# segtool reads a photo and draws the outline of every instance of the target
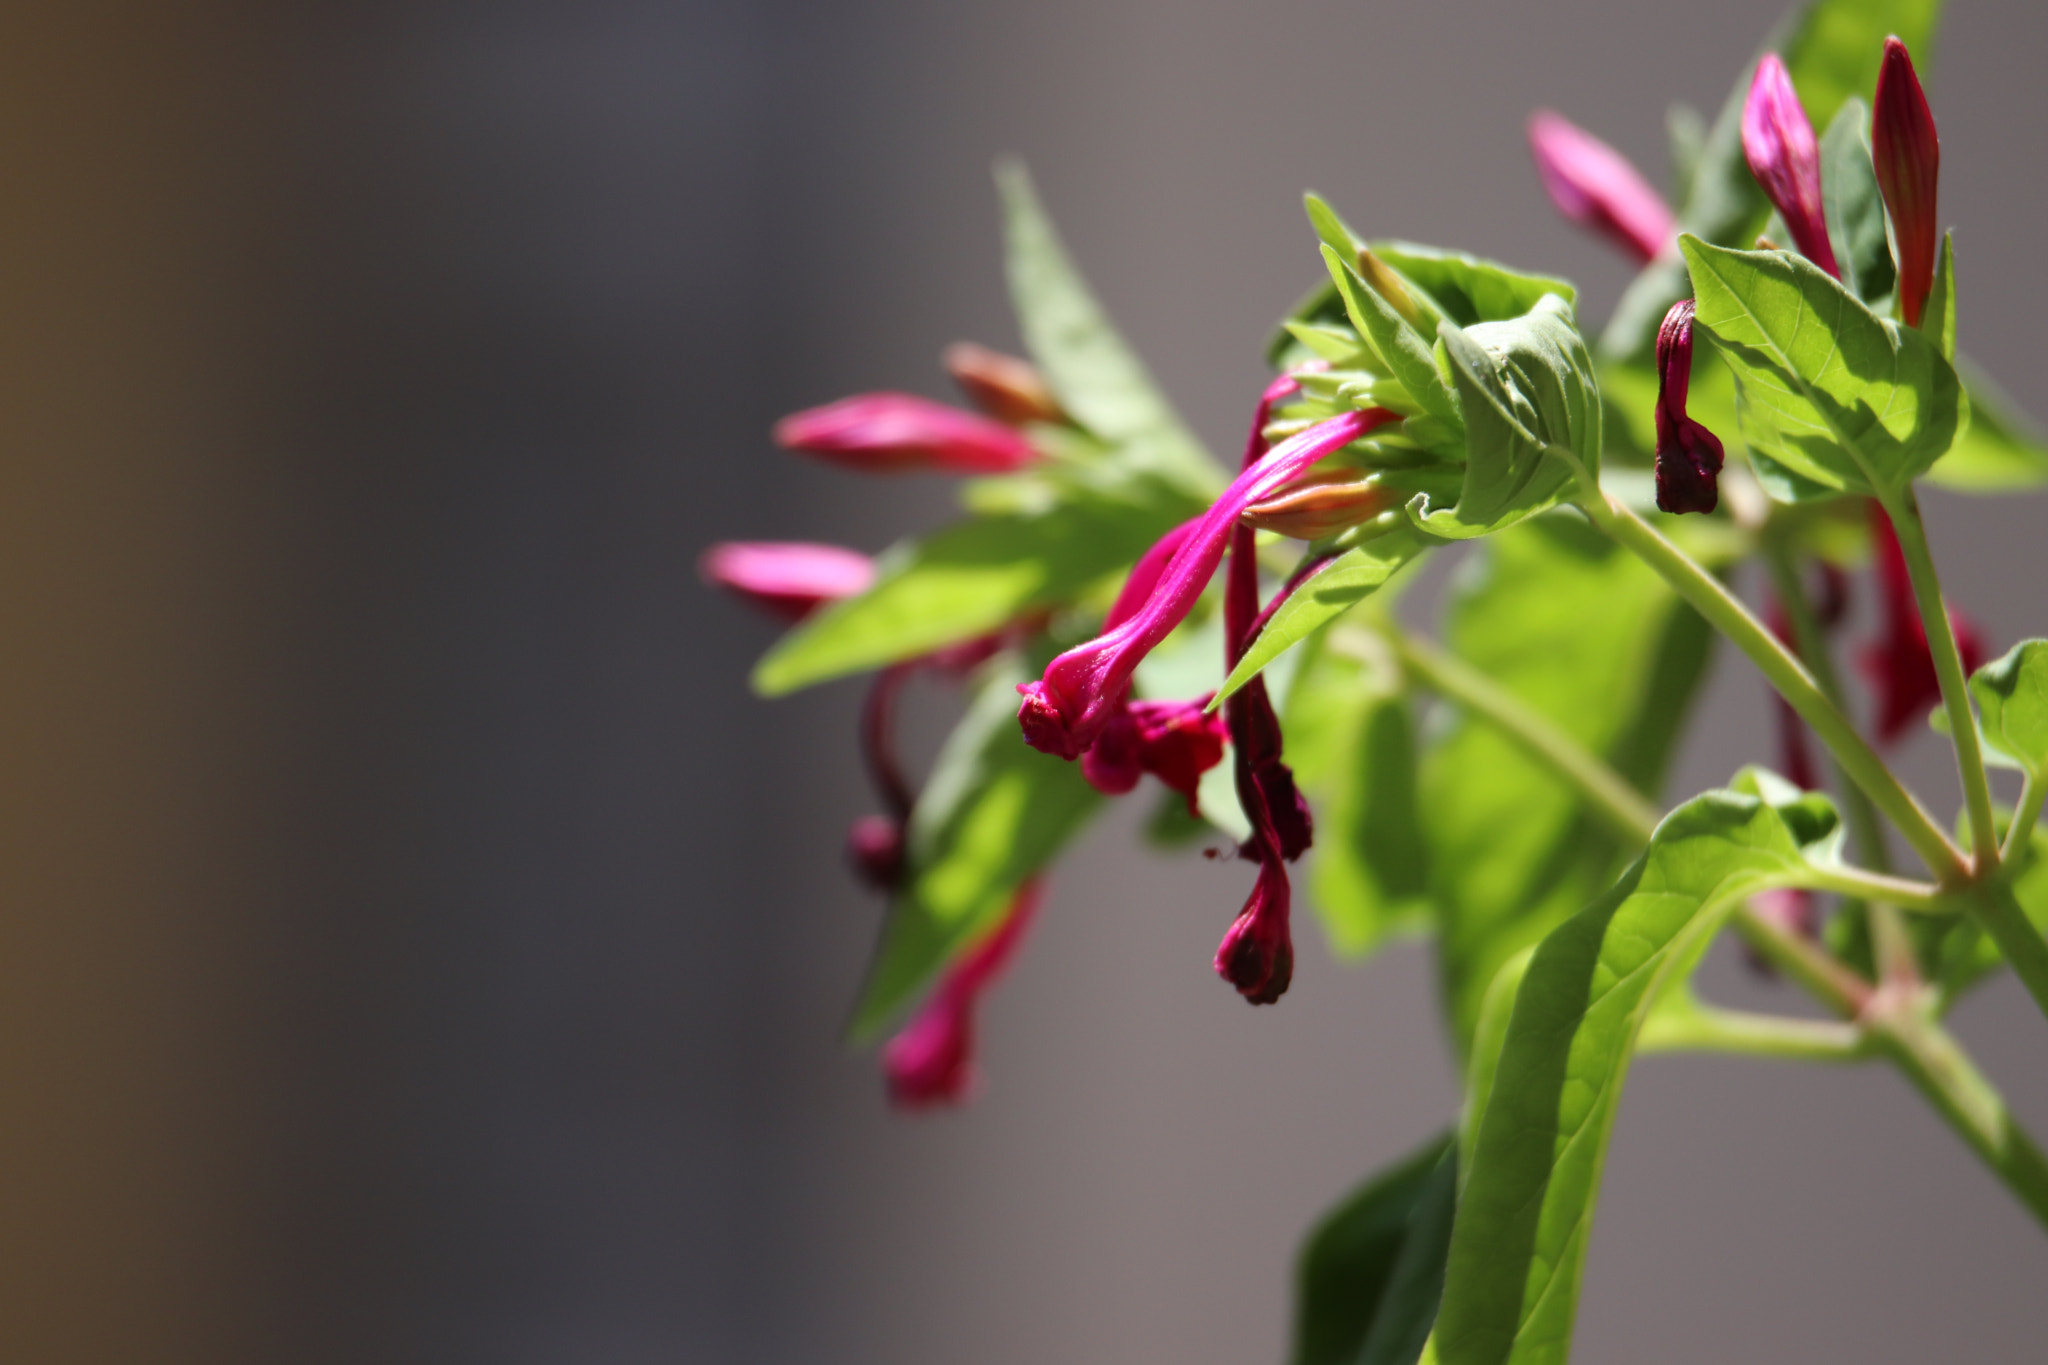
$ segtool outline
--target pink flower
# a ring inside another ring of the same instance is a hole
[[[1575,224],[1603,235],[1641,262],[1648,263],[1668,246],[1676,234],[1676,218],[1662,198],[1618,151],[1550,110],[1539,109],[1530,116],[1526,130],[1536,167],[1548,195],[1560,213]]]
[[[974,408],[1013,427],[1033,423],[1063,423],[1067,417],[1038,369],[1029,362],[968,342],[958,342],[946,348],[943,364]]]
[[[987,935],[967,948],[947,969],[919,1012],[883,1047],[882,1062],[891,1102],[900,1107],[918,1108],[957,1103],[969,1097],[979,1082],[974,1060],[975,1011],[984,992],[1005,969],[1030,926],[1041,900],[1042,880],[1034,877],[1019,888],[999,923]]]
[[[1260,872],[1252,894],[1219,945],[1214,962],[1215,972],[1231,983],[1250,1004],[1275,1004],[1291,983],[1293,960],[1290,924],[1291,885],[1284,864],[1276,859],[1262,859]]]
[[[1898,259],[1900,308],[1907,324],[1917,326],[1931,285],[1940,240],[1936,212],[1940,149],[1933,117],[1905,45],[1895,36],[1886,39],[1875,95],[1872,134],[1873,161],[1876,177],[1892,223]]]
[[[1743,147],[1749,168],[1785,221],[1800,252],[1833,277],[1841,277],[1825,223],[1817,139],[1782,60],[1772,52],[1759,59],[1740,125]]]
[[[1397,415],[1384,408],[1335,416],[1288,439],[1238,477],[1220,499],[1188,530],[1141,607],[1104,634],[1053,659],[1040,681],[1020,685],[1019,720],[1027,742],[1046,752],[1071,759],[1088,750],[1121,703],[1138,663],[1185,618],[1219,565],[1240,515],[1313,464]]]
[[[979,475],[1013,472],[1037,460],[1036,450],[1015,430],[982,416],[911,395],[885,392],[855,396],[786,417],[774,427],[775,439],[787,448],[806,452],[861,472],[886,473],[928,469]]]
[[[1693,348],[1694,302],[1688,298],[1673,305],[1659,329],[1657,344],[1659,394],[1655,414],[1657,441],[1655,472],[1658,508],[1668,513],[1711,512],[1718,506],[1718,477],[1725,456],[1721,441],[1707,428],[1687,415],[1687,403]]]
[[[872,559],[855,551],[822,544],[771,542],[726,542],[711,546],[700,559],[700,572],[706,581],[727,589],[764,610],[791,620],[800,619],[825,603],[862,593],[873,583],[875,571]]]
[[[1228,731],[1221,717],[1206,713],[1209,694],[1191,701],[1128,701],[1111,719],[1081,759],[1084,778],[1097,789],[1113,796],[1130,792],[1144,773],[1150,773],[1185,798],[1190,815],[1200,816],[1197,797],[1201,775],[1221,762]]]
[[[1884,635],[1865,649],[1858,662],[1878,699],[1877,731],[1881,742],[1894,742],[1914,723],[1923,719],[1940,699],[1940,687],[1924,625],[1918,611],[1907,564],[1891,520],[1874,500],[1871,505]],[[1958,610],[1946,608],[1966,673],[1974,672],[1988,652],[1974,624]]]

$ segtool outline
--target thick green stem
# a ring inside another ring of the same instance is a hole
[[[1829,748],[1845,773],[1896,826],[1939,881],[1947,883],[1968,877],[1969,863],[1837,707],[1823,694],[1813,676],[1725,586],[1625,505],[1593,489],[1581,504],[1598,526],[1661,575],[1679,595],[1754,661],[1770,682]]]
[[[1617,832],[1638,843],[1645,843],[1661,817],[1657,808],[1604,761],[1478,670],[1427,642],[1397,631],[1388,631],[1389,640],[1404,665],[1430,689],[1469,707],[1515,738],[1579,789],[1597,814],[1601,815]]]
[[[1639,1052],[1707,1051],[1820,1062],[1845,1062],[1863,1060],[1872,1054],[1871,1042],[1862,1030],[1848,1023],[1786,1017],[1728,1009],[1690,1000],[1676,1011],[1660,1004],[1645,1021],[1635,1044]]]
[[[1967,689],[1967,678],[1951,622],[1942,599],[1938,577],[1915,495],[1909,487],[1898,495],[1880,498],[1898,536],[1932,656],[1952,734],[1966,806],[1970,816],[1977,874],[1988,874],[1998,863],[2000,854],[1992,811],[1990,787]]]

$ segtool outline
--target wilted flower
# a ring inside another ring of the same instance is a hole
[[[1042,879],[1032,878],[1016,891],[1000,922],[978,942],[968,947],[947,969],[925,1003],[907,1025],[884,1046],[882,1060],[891,1101],[901,1107],[914,1108],[959,1102],[970,1096],[978,1081],[974,1060],[975,1011],[984,992],[1005,969],[1034,918],[1042,895]]]
[[[1718,476],[1725,458],[1722,443],[1709,429],[1686,414],[1693,346],[1694,302],[1688,298],[1673,305],[1659,329],[1657,344],[1659,391],[1655,415],[1657,441],[1655,475],[1658,508],[1668,513],[1711,512],[1718,506]]]
[[[1290,923],[1291,886],[1284,864],[1275,859],[1262,860],[1259,876],[1250,898],[1221,941],[1214,962],[1215,971],[1231,983],[1250,1004],[1275,1004],[1291,983],[1293,960]]]
[[[1016,431],[992,419],[912,395],[886,392],[855,396],[786,417],[773,430],[778,443],[862,472],[879,473],[930,470],[979,475],[1009,473],[1036,461],[1038,452]]]
[[[1917,326],[1932,282],[1939,240],[1936,212],[1940,149],[1932,115],[1906,46],[1895,36],[1886,39],[1875,95],[1872,130],[1873,162],[1877,181],[1891,219],[1897,256],[1901,313],[1909,325]]]
[[[751,603],[785,619],[798,620],[825,603],[861,593],[872,584],[875,572],[870,556],[831,545],[789,542],[726,542],[711,546],[700,559],[700,573],[706,581],[727,589]]]
[[[1190,814],[1199,815],[1197,792],[1202,774],[1222,761],[1227,732],[1222,718],[1206,712],[1209,694],[1193,700],[1140,700],[1127,702],[1111,719],[1081,759],[1083,775],[1096,789],[1115,796],[1132,791],[1143,774],[1150,773],[1185,798]]]
[[[1666,202],[1618,151],[1550,110],[1539,109],[1529,117],[1527,132],[1536,167],[1548,195],[1561,214],[1574,223],[1601,234],[1640,261],[1647,264],[1668,246],[1676,234],[1676,219]]]
[[[942,362],[969,402],[985,414],[1015,427],[1033,423],[1060,423],[1067,418],[1039,370],[1028,361],[969,342],[959,342],[947,347]]]
[[[1940,699],[1940,686],[1924,625],[1917,608],[1908,566],[1891,520],[1874,500],[1871,507],[1884,634],[1863,651],[1858,662],[1878,699],[1877,729],[1880,740],[1891,742],[1924,717]],[[1975,625],[1955,608],[1946,608],[1966,674],[1975,671],[1987,653]]]
[[[1782,59],[1768,52],[1758,62],[1741,121],[1742,145],[1751,171],[1784,220],[1800,252],[1831,276],[1841,276],[1825,222],[1817,139]]]

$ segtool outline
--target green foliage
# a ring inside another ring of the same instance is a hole
[[[1316,1226],[1298,1257],[1292,1365],[1415,1365],[1436,1314],[1453,1211],[1457,1177],[1457,1152],[1448,1137],[1432,1142],[1347,1197]]]
[[[1020,659],[1007,655],[986,668],[968,710],[945,743],[913,814],[908,834],[908,880],[890,905],[876,956],[849,1028],[857,1041],[872,1041],[966,943],[995,923],[1019,886],[1049,863],[1095,812],[1101,799],[1074,765],[1026,747],[1017,738],[1015,686],[1027,676]]]
[[[1688,237],[1680,239],[1697,298],[1696,327],[1710,339],[1736,375],[1744,438],[1766,489],[1780,501],[1901,489],[1949,449],[1967,420],[1967,402],[1954,369],[1923,333],[1874,314],[1822,270],[1789,252],[1734,252]]]
[[[1890,297],[1896,282],[1896,272],[1887,235],[1886,213],[1873,166],[1870,137],[1871,109],[1860,97],[1846,99],[1821,138],[1820,147],[1824,209],[1829,233],[1836,250],[1843,284],[1854,296],[1875,307]]]
[[[1455,392],[1437,368],[1431,341],[1426,339],[1364,281],[1342,255],[1325,244],[1321,254],[1344,303],[1347,316],[1389,374],[1403,386],[1419,410],[1443,422],[1451,432],[1462,433],[1463,419]]]
[[[1461,579],[1445,620],[1444,641],[1454,652],[1648,793],[1657,791],[1680,725],[1703,672],[1710,636],[1702,619],[1678,601],[1661,579],[1574,514],[1560,510],[1490,538],[1480,561]],[[1635,851],[1589,814],[1576,790],[1499,728],[1480,718],[1460,716],[1454,725],[1433,727],[1438,738],[1425,750],[1419,781],[1446,1009],[1461,1049],[1469,1046],[1485,994],[1500,965],[1592,900]]]
[[[1978,709],[1978,723],[1985,745],[2033,777],[2040,778],[2048,767],[2048,640],[2034,639],[2019,643],[2000,658],[1979,668],[1969,681],[1969,691]]]
[[[1958,356],[1955,364],[1969,391],[1970,424],[1953,448],[1926,473],[1927,481],[1957,491],[1979,494],[1992,494],[2036,489],[2048,484],[2048,447],[2031,420],[1966,356]],[[1951,306],[1947,319],[1952,338],[1953,314]]]
[[[1755,795],[1722,790],[1695,797],[1666,818],[1648,848],[1612,890],[1550,934],[1537,948],[1520,983],[1457,1214],[1435,1344],[1442,1365],[1534,1365],[1566,1359],[1602,1164],[1638,1029],[1660,991],[1688,975],[1728,911],[1756,890],[1801,882],[1807,866],[1801,846],[1832,830],[1812,799],[1784,810]]]
[[[1410,503],[1410,514],[1423,530],[1450,540],[1486,535],[1556,504],[1577,478],[1570,456],[1586,471],[1597,476],[1602,428],[1602,412],[1593,363],[1578,332],[1569,300],[1551,293],[1540,298],[1529,313],[1508,321],[1442,326],[1439,333],[1448,350],[1466,422],[1467,456],[1462,489],[1452,507],[1435,506],[1426,492]]]

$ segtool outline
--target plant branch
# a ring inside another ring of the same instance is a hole
[[[1660,1004],[1645,1021],[1637,1042],[1638,1051],[1710,1051],[1808,1061],[1843,1062],[1863,1060],[1872,1055],[1872,1044],[1864,1032],[1850,1023],[1796,1018],[1729,1009],[1690,999],[1676,1010]]]
[[[1893,822],[1940,882],[1964,880],[1971,871],[1965,858],[1842,713],[1822,692],[1812,675],[1723,584],[1622,503],[1599,492],[1596,487],[1586,490],[1581,504],[1591,519],[1616,541],[1640,557],[1725,636],[1742,649],[1829,748],[1848,777],[1868,794],[1878,809]]]
[[[1952,735],[1966,806],[1970,816],[1977,875],[1984,875],[1996,867],[2000,856],[1992,810],[1990,788],[1967,690],[1967,680],[1953,627],[1942,599],[1938,577],[1915,495],[1909,487],[1897,496],[1879,498],[1891,520],[1905,558],[1916,601],[1932,655]]]
[[[2042,811],[2044,797],[2048,797],[2048,778],[2028,775],[2001,849],[2001,863],[2011,863],[2025,847]]]

